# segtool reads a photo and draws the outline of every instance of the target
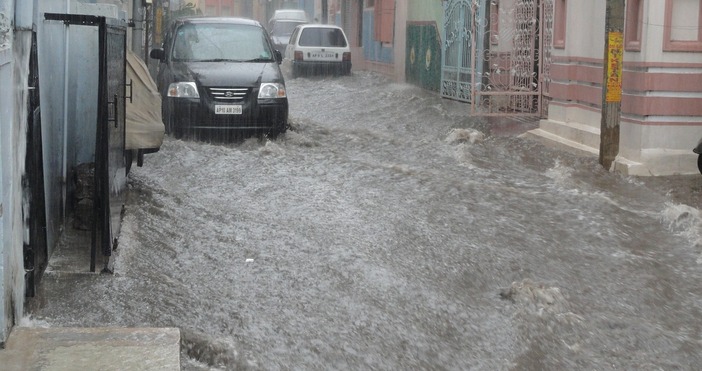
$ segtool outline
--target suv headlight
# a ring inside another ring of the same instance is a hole
[[[259,90],[258,98],[261,99],[283,98],[287,98],[286,90],[284,85],[280,83],[262,83]]]
[[[194,82],[176,82],[170,84],[168,90],[167,95],[168,97],[185,98],[199,98],[198,90]]]

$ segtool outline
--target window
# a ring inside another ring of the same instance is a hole
[[[375,0],[374,15],[374,39],[383,43],[392,43],[394,34],[394,24],[395,0]]]
[[[566,38],[567,9],[567,4],[566,0],[555,0],[554,28],[553,43],[554,48],[558,48],[561,49],[565,48]]]
[[[700,28],[700,20],[702,17],[702,0],[666,0],[664,35],[664,43],[663,47],[664,51],[681,51],[693,52],[702,51],[702,31]]]
[[[625,50],[634,51],[641,51],[641,41],[643,25],[643,0],[628,0],[626,4],[625,39]]]
[[[347,45],[346,39],[343,33],[340,29],[320,28],[305,28],[300,35],[299,44],[300,46],[325,47],[346,47]]]
[[[495,45],[499,44],[499,0],[493,0],[490,4],[490,40],[491,44]]]

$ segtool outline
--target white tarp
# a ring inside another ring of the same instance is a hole
[[[165,130],[161,114],[161,98],[156,85],[143,61],[131,50],[127,50],[127,84],[131,79],[132,89],[132,100],[127,99],[126,106],[126,128],[125,149],[159,149],[163,140]]]

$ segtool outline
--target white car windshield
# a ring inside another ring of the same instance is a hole
[[[233,24],[202,24],[188,23],[179,27],[176,32],[172,54],[173,61],[199,61],[203,62],[212,61],[263,62],[272,60],[273,54],[268,43],[263,29],[257,26]]]

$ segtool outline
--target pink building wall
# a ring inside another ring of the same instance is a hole
[[[625,41],[620,147],[614,170],[631,175],[664,175],[697,173],[696,156],[691,150],[702,136],[702,35],[699,31],[702,9],[702,0],[674,0],[646,1],[628,0]],[[557,4],[555,28],[562,27],[564,35],[556,33],[551,72],[549,113],[534,134],[595,154],[599,152],[603,71],[605,0],[580,1],[556,0]],[[564,15],[559,19],[559,6]]]

